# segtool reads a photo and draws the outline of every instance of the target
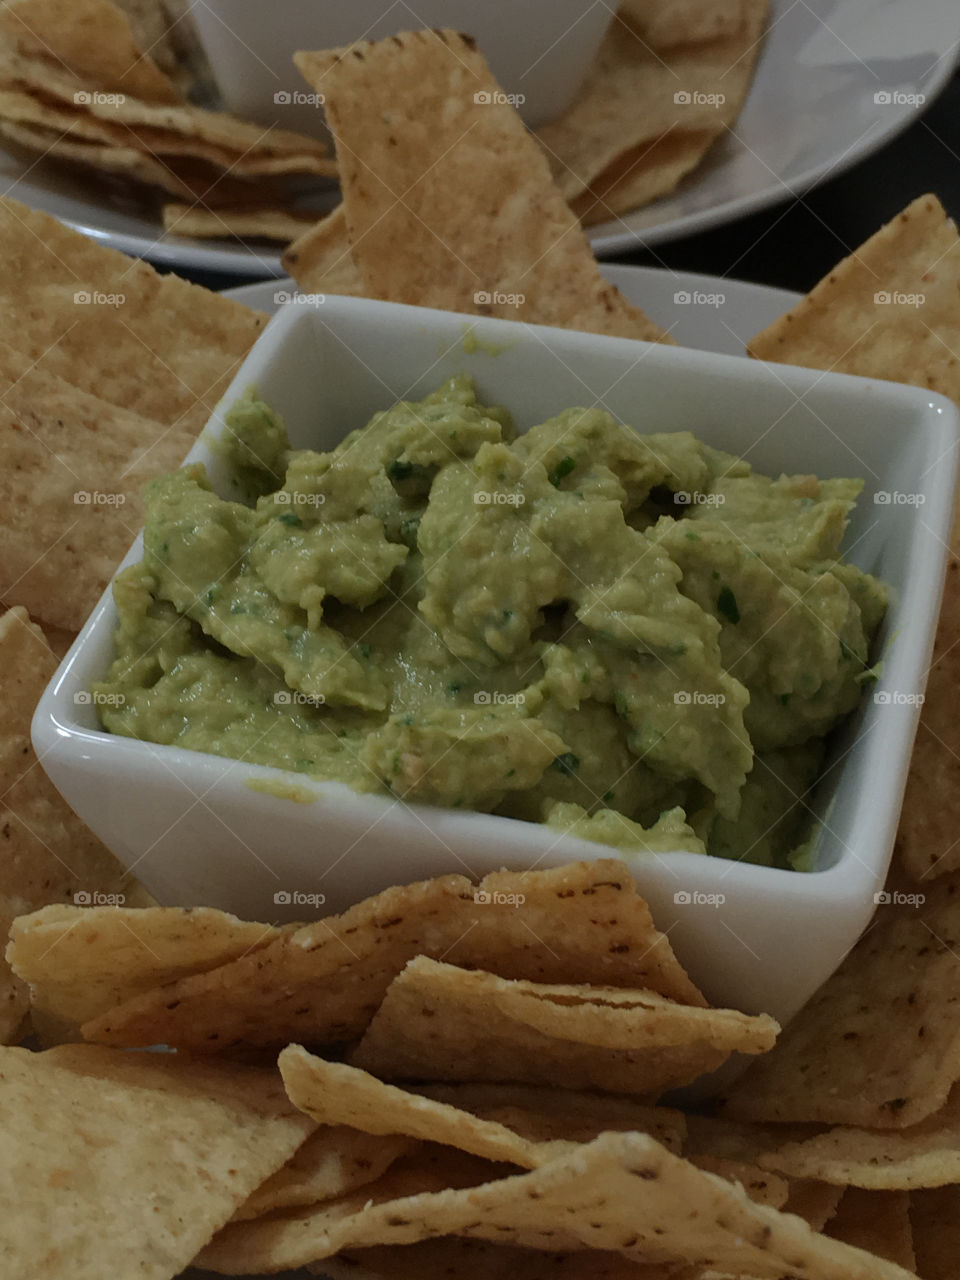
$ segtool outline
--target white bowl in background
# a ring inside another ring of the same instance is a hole
[[[559,115],[579,89],[614,14],[614,8],[600,0],[420,0],[387,4],[380,0],[277,0],[269,7],[260,0],[193,0],[190,13],[223,100],[231,111],[262,123],[316,133],[322,129],[317,108],[304,100],[310,91],[291,62],[295,51],[327,49],[422,28],[452,28],[473,35],[505,92],[523,97],[516,105],[524,120],[533,127]]]
[[[626,856],[641,890],[694,980],[718,1003],[788,1018],[832,972],[869,918],[890,858],[940,601],[957,470],[957,408],[948,400],[916,388],[671,347],[358,299],[331,298],[285,304],[248,355],[207,429],[218,433],[226,410],[251,384],[284,417],[294,446],[327,449],[397,398],[419,398],[457,371],[474,374],[483,401],[507,404],[521,430],[571,405],[600,404],[641,431],[688,430],[747,459],[760,471],[864,476],[866,486],[848,532],[849,557],[890,584],[892,602],[879,640],[884,659],[880,681],[839,737],[836,762],[813,799],[821,824],[815,871],[799,873],[684,853]],[[214,905],[253,919],[300,919],[340,909],[387,886],[450,871],[478,876],[504,865],[520,868],[608,856],[611,850],[540,826],[491,815],[415,806],[274,769],[103,733],[86,693],[111,662],[116,612],[108,589],[42,697],[33,722],[33,740],[44,767],[75,811],[163,903]],[[202,437],[188,458],[206,463],[215,489],[233,497],[223,463]],[[304,805],[250,788],[249,779],[295,783],[316,798]],[[325,908],[311,911],[295,895],[324,894]],[[882,492],[917,495],[911,503],[874,501]],[[124,564],[140,559],[143,540],[137,539]],[[461,338],[470,329],[478,340],[467,353]]]

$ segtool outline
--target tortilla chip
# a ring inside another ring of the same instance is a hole
[[[571,206],[586,226],[635,210],[672,191],[686,174],[696,167],[715,138],[707,131],[682,131],[677,130],[656,141],[627,151],[585,191],[571,201]]]
[[[162,211],[163,225],[169,233],[184,237],[215,238],[241,237],[267,239],[285,243],[295,240],[314,220],[314,215],[283,208],[238,208],[220,207],[210,208],[199,205],[165,204]]]
[[[752,1202],[743,1190],[672,1155],[644,1134],[608,1134],[536,1170],[470,1188],[413,1195],[369,1205],[339,1205],[228,1227],[199,1255],[196,1263],[229,1274],[291,1268],[318,1262],[343,1250],[378,1244],[410,1244],[434,1235],[462,1235],[551,1250],[574,1247],[619,1251],[636,1262],[696,1264],[706,1270],[773,1278],[788,1274],[798,1280],[906,1280],[908,1273],[899,1267],[812,1232],[802,1220]]]
[[[723,1064],[732,1052],[758,1053],[774,1044],[778,1025],[770,1018],[752,1018],[734,1011],[697,1008],[676,1004],[649,992],[585,986],[566,986],[510,981],[482,971],[469,971],[423,957],[412,960],[392,984],[350,1062],[387,1078],[456,1081],[513,1081],[652,1096],[689,1083]]]
[[[311,1131],[312,1123],[289,1104],[275,1072],[190,1063],[170,1055],[132,1055],[82,1046],[69,1046],[39,1054],[20,1049],[0,1049],[0,1103],[4,1117],[4,1141],[0,1150],[0,1183],[8,1210],[0,1223],[0,1247],[19,1275],[41,1280],[69,1273],[78,1276],[136,1275],[147,1280],[170,1280],[189,1264],[193,1256],[258,1184],[284,1164]]]
[[[619,17],[612,23],[592,69],[573,103],[562,116],[537,131],[559,188],[569,202],[592,188],[601,192],[609,189],[623,169],[623,157],[642,155],[644,149],[673,133],[696,133],[698,153],[702,154],[709,142],[730,128],[740,111],[751,81],[766,16],[766,0],[743,0],[743,19],[734,32],[703,44],[684,44],[663,55],[655,52],[628,22]]]
[[[760,359],[910,383],[960,399],[960,322],[956,301],[960,271],[960,241],[955,227],[934,195],[919,197],[829,273],[796,307],[753,338],[748,345],[748,353]]]
[[[326,118],[335,137],[349,235],[365,294],[372,297],[649,340],[665,340],[666,334],[603,279],[584,235],[549,175],[548,165],[514,109],[509,105],[472,40],[452,32],[422,30],[343,49],[295,55],[296,64],[311,86],[325,95]]]
[[[237,1210],[231,1221],[246,1221],[278,1210],[320,1203],[346,1195],[379,1179],[395,1161],[416,1151],[419,1146],[415,1141],[395,1135],[374,1135],[344,1126],[323,1126],[310,1136],[289,1161],[256,1189]]]
[[[191,446],[192,432],[177,424],[169,428],[85,393],[47,371],[55,357],[38,363],[0,342],[0,499],[6,514],[0,526],[0,600],[7,605],[21,605],[44,621],[75,632],[81,627],[143,523],[142,485],[148,478],[177,466]],[[95,314],[107,308],[77,305],[75,325],[97,327]]]
[[[836,1185],[850,1185],[875,1191],[889,1191],[932,1187],[960,1181],[960,1086],[953,1090],[945,1107],[917,1125],[895,1132],[838,1127],[800,1140],[784,1142],[758,1157],[760,1166],[800,1178],[813,1178]]]
[[[6,338],[46,373],[53,374],[111,404],[134,411],[195,438],[265,323],[263,314],[170,274],[162,276],[146,263],[105,248],[47,215],[4,197],[0,201],[0,240],[4,247],[6,269],[0,281],[0,326]],[[92,299],[87,303],[74,301],[80,295]]]
[[[363,1071],[344,1064],[325,1061],[294,1045],[282,1051],[278,1063],[290,1100],[322,1125],[346,1125],[370,1134],[397,1135],[450,1146],[486,1159],[508,1163],[532,1169],[572,1147],[570,1142],[530,1142],[499,1122],[481,1119],[469,1112],[388,1084]]]
[[[41,629],[30,622],[25,611],[17,607],[0,616],[0,808],[0,938],[5,938],[13,918],[44,905],[71,900],[77,891],[123,894],[135,905],[146,905],[153,901],[66,805],[39,765],[30,741],[30,724],[38,697],[58,665],[58,657],[49,649]],[[0,960],[0,1041],[15,1039],[27,1007],[27,989],[13,974],[6,960]]]
[[[17,976],[30,987],[32,1007],[76,1027],[135,995],[190,974],[205,972],[257,950],[278,938],[280,931],[269,924],[247,923],[214,908],[133,908],[52,905],[14,920],[5,956]]]
[[[415,1086],[413,1092],[507,1126],[531,1142],[541,1143],[559,1139],[582,1142],[590,1141],[604,1131],[638,1131],[647,1133],[676,1154],[681,1154],[687,1130],[687,1122],[683,1112],[668,1107],[655,1107],[622,1097],[518,1084],[459,1083]]]
[[[109,0],[9,0],[0,11],[0,30],[24,54],[50,60],[105,91],[123,92],[152,102],[177,103],[183,99],[172,81],[137,44],[128,17]]]
[[[745,17],[743,0],[622,0],[619,11],[621,17],[631,24],[651,47],[658,50],[731,36],[741,28]]]
[[[960,974],[955,941],[960,935],[960,877],[949,877],[929,887],[924,905],[881,905],[871,927],[835,973],[787,1027],[772,1054],[753,1062],[728,1095],[726,1113],[747,1120],[825,1123],[898,1130],[918,1123],[944,1106],[952,1086],[960,1076]]]
[[[910,1219],[918,1273],[926,1280],[956,1280],[957,1257],[960,1256],[960,1186],[954,1185],[912,1193],[910,1199]]]
[[[916,1268],[909,1211],[910,1199],[908,1193],[900,1191],[876,1192],[850,1188],[844,1194],[837,1212],[826,1228],[825,1235],[877,1255],[910,1271]]]
[[[305,293],[326,293],[362,297],[363,288],[361,278],[352,254],[343,203],[341,203],[289,246],[283,256],[283,266]]]
[[[383,1246],[345,1252],[323,1262],[314,1272],[331,1280],[434,1280],[515,1280],[520,1275],[526,1280],[685,1280],[694,1276],[693,1272],[680,1273],[673,1267],[649,1266],[631,1261],[615,1253],[587,1250],[565,1253],[547,1252],[454,1237],[442,1238],[399,1247]]]
[[[955,696],[960,680],[960,542],[956,536],[948,563],[942,606],[921,716],[912,756],[896,844],[896,860],[914,880],[924,881],[960,870],[960,718],[955,713]]]
[[[684,1003],[703,1006],[705,1001],[676,960],[665,936],[658,932],[626,866],[615,859],[602,859],[541,871],[492,873],[477,888],[464,877],[453,875],[385,891],[342,914],[309,924],[256,954],[204,975],[186,979],[129,1002],[83,1028],[87,1038],[122,1045],[165,1043],[209,1053],[224,1051],[240,1043],[282,1046],[294,1041],[315,1045],[351,1040],[363,1034],[395,975],[416,955],[443,955],[456,964],[497,969],[501,976],[551,982],[592,981],[611,986],[645,987]],[[519,893],[525,898],[521,907],[509,905]]]

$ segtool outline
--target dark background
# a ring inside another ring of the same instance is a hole
[[[615,261],[722,275],[806,292],[844,257],[913,199],[929,191],[937,195],[951,217],[960,217],[960,75],[955,75],[939,98],[914,125],[881,150],[843,174],[790,201],[707,232],[627,255],[615,255]]]

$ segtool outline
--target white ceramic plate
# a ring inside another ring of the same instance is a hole
[[[748,100],[733,130],[713,147],[701,166],[672,195],[636,213],[592,228],[591,237],[596,253],[603,255],[660,243],[715,226],[796,195],[845,170],[907,128],[944,87],[955,64],[960,31],[960,7],[952,0],[771,0],[771,24]],[[0,144],[0,191],[57,217],[110,246],[167,266],[261,278],[282,275],[280,255],[274,249],[166,236],[157,220],[133,208],[122,208],[104,185]]]

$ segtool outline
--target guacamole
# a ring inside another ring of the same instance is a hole
[[[516,437],[507,410],[481,405],[470,380],[459,376],[419,403],[396,403],[328,453],[291,449],[281,420],[251,392],[232,409],[221,445],[247,501],[226,501],[212,491],[203,467],[195,464],[149,484],[143,560],[117,577],[116,655],[98,700],[103,726],[114,733],[283,768],[414,802],[481,810],[548,825],[627,850],[691,850],[785,867],[811,826],[803,799],[822,767],[825,737],[858,703],[869,671],[869,649],[887,605],[883,585],[840,557],[838,547],[861,482],[810,476],[767,477],[686,433],[640,435],[599,409],[570,409]]]

